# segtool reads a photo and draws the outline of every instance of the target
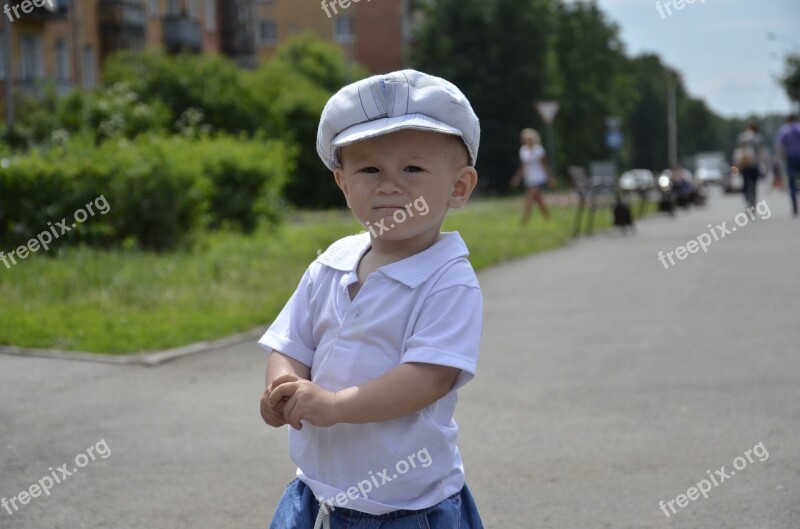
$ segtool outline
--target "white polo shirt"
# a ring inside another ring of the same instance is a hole
[[[482,326],[482,296],[475,273],[467,258],[469,253],[458,232],[450,232],[425,251],[380,268],[370,275],[352,302],[347,287],[357,281],[357,265],[370,246],[369,233],[346,237],[334,243],[309,266],[293,295],[259,343],[269,351],[276,350],[311,367],[311,381],[333,392],[372,381],[402,363],[417,362],[455,367],[461,370],[453,390],[435,403],[415,413],[393,420],[364,424],[340,424],[320,429],[304,421],[302,430],[289,429],[290,456],[298,466],[297,476],[310,487],[316,497],[333,505],[377,515],[401,509],[417,510],[431,507],[460,491],[465,482],[464,470],[456,443],[458,428],[452,416],[458,399],[456,389],[471,380],[475,374]]]

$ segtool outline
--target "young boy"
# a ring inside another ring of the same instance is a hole
[[[456,440],[458,429],[452,417],[457,400],[456,390],[474,377],[482,325],[482,297],[477,278],[467,258],[468,251],[458,232],[439,232],[448,209],[462,207],[477,183],[476,161],[480,134],[479,121],[464,95],[448,81],[409,69],[356,82],[335,93],[322,112],[316,147],[358,221],[370,231],[336,241],[309,266],[292,297],[259,343],[270,352],[260,413],[269,426],[289,425],[290,456],[298,466],[297,478],[286,488],[270,527],[276,529],[339,527],[396,529],[409,528],[482,528],[482,524],[465,479]]]

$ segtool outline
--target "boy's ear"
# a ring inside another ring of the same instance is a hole
[[[468,200],[477,183],[478,175],[474,167],[466,166],[459,170],[456,181],[454,183],[453,190],[448,201],[448,207],[455,209],[462,207]]]
[[[348,208],[351,208],[347,186],[345,177],[343,171],[341,167],[334,169],[334,178],[337,185],[342,191],[346,200]]]

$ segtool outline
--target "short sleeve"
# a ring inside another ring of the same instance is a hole
[[[529,164],[532,160],[531,153],[532,155],[532,150],[526,146],[520,146],[519,157],[522,164]]]
[[[453,286],[437,292],[426,299],[419,314],[412,334],[406,341],[405,351],[401,358],[401,363],[419,362],[454,367],[461,370],[453,389],[457,389],[467,383],[475,376],[482,329],[483,302],[480,288],[472,286]]]
[[[303,276],[297,288],[287,303],[258,343],[270,352],[275,350],[300,362],[307,366],[311,366],[316,347],[313,338],[313,320],[309,302],[312,284],[311,272],[307,270]]]

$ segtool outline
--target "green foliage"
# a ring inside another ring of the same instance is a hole
[[[116,138],[132,138],[145,133],[160,133],[168,129],[170,120],[169,111],[164,103],[158,100],[154,100],[148,103],[143,101],[141,96],[124,83],[120,82],[98,91],[88,97],[88,104],[86,104],[86,123],[90,129],[96,131],[95,135],[97,143]]]
[[[290,36],[283,42],[277,52],[277,60],[324,90],[333,93],[348,83],[348,79],[359,79],[367,76],[368,72],[362,67],[358,65],[348,66],[341,51],[338,47],[323,41],[309,32],[304,32]]]
[[[57,246],[84,243],[96,246],[137,247],[160,251],[174,248],[188,241],[190,236],[207,227],[229,226],[251,232],[261,218],[268,223],[277,223],[283,206],[280,195],[288,174],[292,170],[295,150],[280,142],[251,141],[226,137],[192,140],[180,137],[139,136],[134,140],[109,140],[96,147],[85,140],[75,140],[63,146],[16,156],[0,169],[0,242],[5,248],[23,244],[63,218],[71,224],[76,212],[101,195],[111,208],[104,214],[96,214],[58,239]]]
[[[274,114],[280,116],[286,125],[284,139],[295,142],[299,147],[297,168],[285,191],[288,201],[300,207],[319,209],[344,206],[344,200],[330,172],[319,159],[316,149],[316,137],[321,113],[330,96],[347,83],[348,74],[352,80],[367,76],[366,70],[356,65],[347,67],[344,56],[338,47],[320,40],[307,33],[301,33],[286,40],[279,49],[275,60],[263,63],[259,69],[249,74],[248,81],[254,92],[259,94],[257,104],[271,109]]]
[[[605,145],[606,119],[611,116],[625,117],[635,96],[626,69],[626,61],[617,26],[607,21],[604,14],[595,3],[560,4],[558,12],[558,36],[555,46],[559,70],[563,79],[564,89],[560,97],[562,101],[560,112],[555,122],[560,148],[558,155],[561,167],[567,165],[586,165],[590,160],[609,159],[614,155]]]
[[[258,106],[259,112],[253,111],[256,94],[247,86],[244,75],[234,62],[221,56],[191,55],[167,56],[160,52],[125,52],[113,55],[106,63],[104,75],[104,86],[109,87],[121,82],[130,87],[143,101],[161,100],[169,110],[173,124],[190,109],[201,109],[208,125],[213,128],[235,134],[242,132],[253,133],[259,129],[265,129],[273,138],[280,135],[275,116],[269,112],[269,107]]]
[[[784,73],[780,80],[784,88],[789,99],[799,105],[800,105],[800,54],[793,54],[786,57]]]
[[[627,142],[631,154],[629,163],[634,167],[659,171],[667,167],[667,123],[665,118],[667,114],[667,102],[666,81],[668,72],[657,55],[643,55],[634,59],[631,64],[636,97],[634,106],[627,118],[629,132]]]
[[[316,149],[316,137],[321,113],[331,94],[304,76],[296,72],[287,64],[277,61],[270,61],[253,73],[251,82],[264,90],[264,98],[285,121],[291,124],[286,133],[285,138],[299,146],[297,168],[285,191],[287,199],[292,203],[299,206],[316,209],[344,205],[342,194],[336,186],[331,173],[319,159]]]
[[[290,37],[279,49],[276,58],[266,62],[256,71],[244,71],[223,57],[189,56],[168,57],[160,53],[125,53],[117,55],[108,62],[105,78],[107,85],[121,82],[131,87],[143,100],[161,100],[168,109],[173,131],[192,136],[216,130],[232,134],[262,135],[295,143],[298,147],[296,170],[285,191],[288,201],[302,207],[320,208],[343,205],[341,195],[329,173],[316,154],[316,134],[321,112],[331,94],[346,83],[348,76],[363,76],[367,73],[358,66],[348,68],[341,49],[305,33]]]
[[[504,192],[517,164],[518,131],[524,127],[545,128],[533,107],[534,102],[543,99],[558,99],[561,109],[554,123],[556,153],[547,153],[560,172],[569,165],[586,165],[590,160],[609,159],[616,154],[605,146],[607,117],[620,117],[625,140],[619,156],[623,166],[644,167],[659,170],[666,166],[666,68],[655,55],[632,59],[626,56],[617,25],[608,20],[596,1],[536,0],[429,0],[423,3],[424,21],[417,30],[414,60],[416,67],[451,80],[464,91],[481,119],[482,141],[478,167],[482,182],[495,192]],[[677,89],[681,154],[692,154],[700,150],[722,150],[726,148],[728,123],[717,116],[701,101],[690,98],[680,84]]]

